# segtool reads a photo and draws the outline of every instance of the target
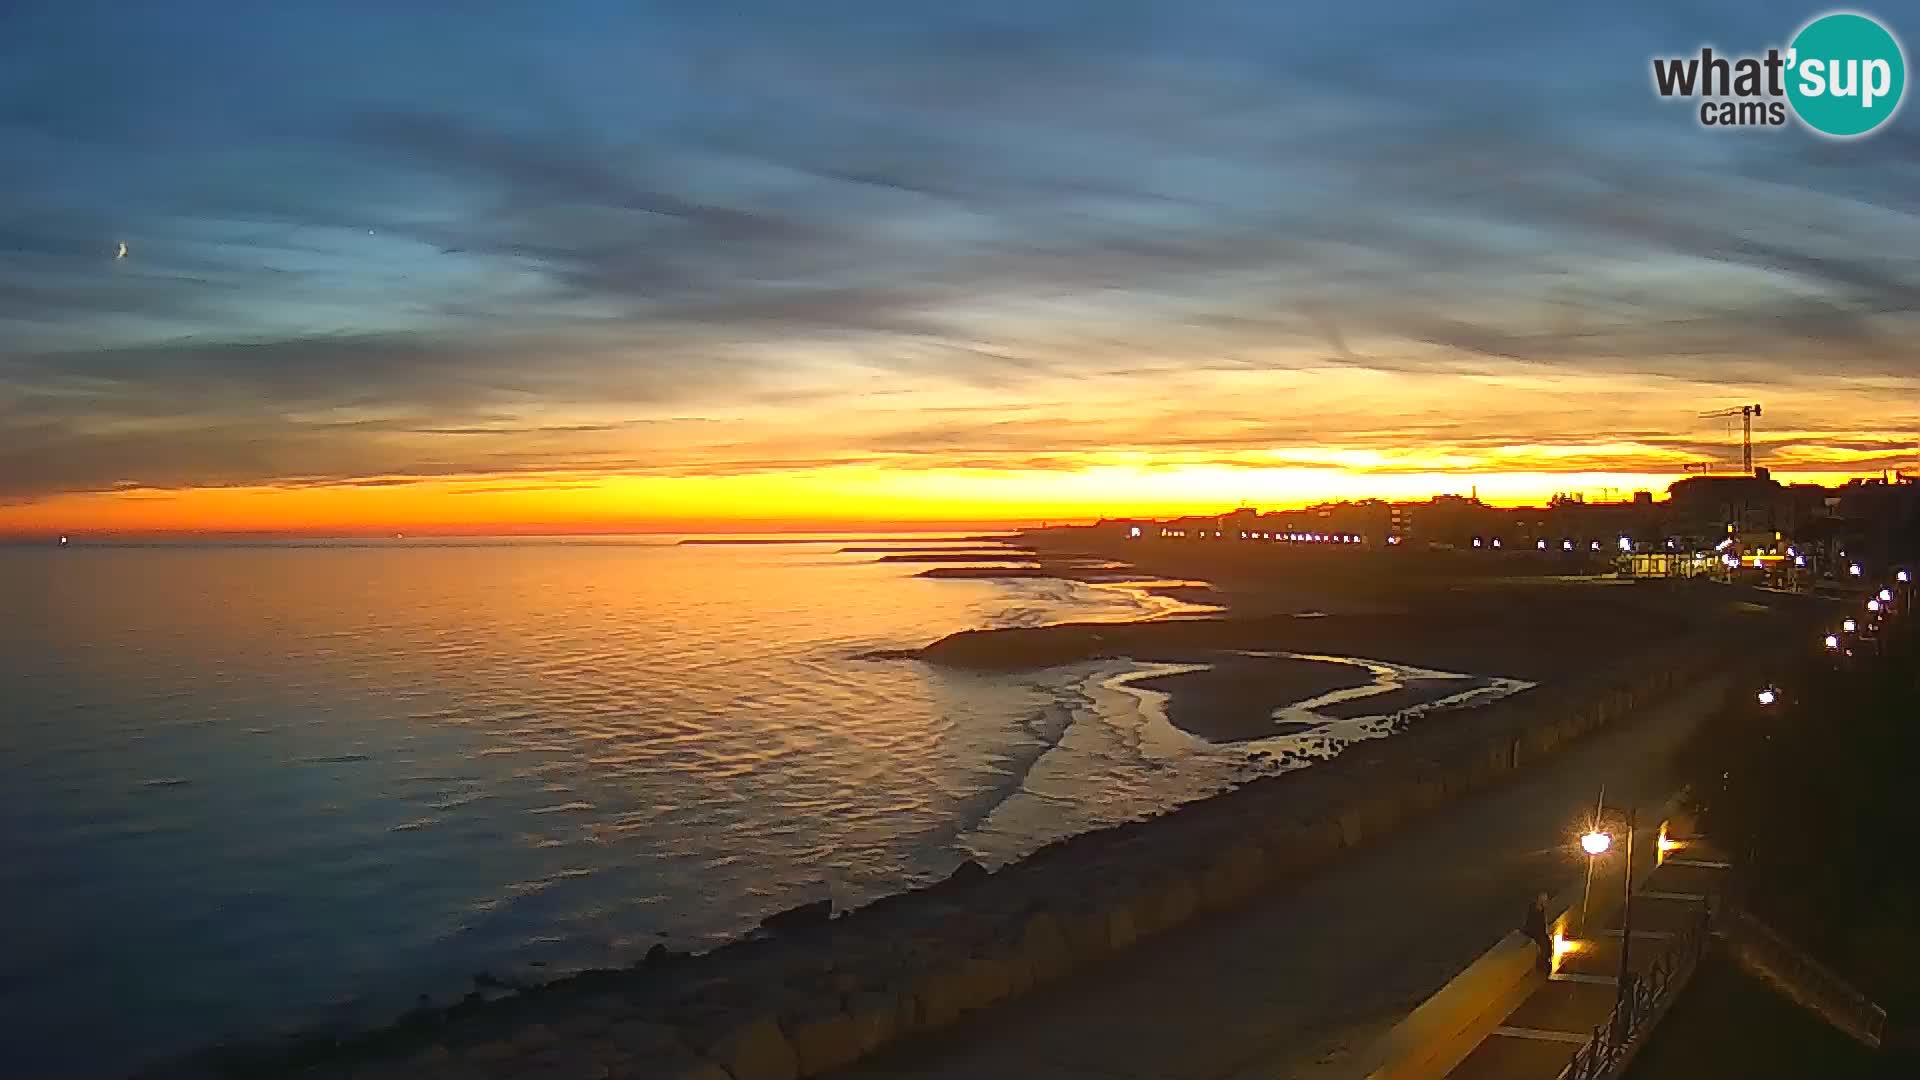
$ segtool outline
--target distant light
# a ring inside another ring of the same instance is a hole
[[[1852,564],[1849,569],[1849,575],[1856,577],[1862,576],[1863,570],[1859,564]]]
[[[1608,851],[1611,845],[1611,838],[1609,834],[1594,829],[1581,837],[1581,845],[1584,851],[1590,856],[1598,856]]]
[[[1789,547],[1787,553],[1790,556],[1798,556],[1799,554],[1796,548],[1792,547]]]
[[[1591,551],[1597,552],[1601,550],[1601,544],[1598,540],[1592,542],[1591,547]]]
[[[1882,603],[1891,603],[1893,599],[1893,592],[1889,589],[1884,589],[1879,593],[1879,598]]]
[[[1130,538],[1140,538],[1142,535],[1142,528],[1139,526],[1131,526],[1129,532]]]
[[[1796,567],[1804,567],[1808,564],[1805,556],[1795,556],[1794,560]]]
[[[1840,638],[1836,635],[1828,635],[1825,639],[1825,644],[1828,649],[1838,649],[1840,645]]]
[[[1843,622],[1842,631],[1849,634],[1857,632],[1857,624],[1856,620],[1849,618]]]
[[[1537,542],[1537,546],[1538,550],[1545,550],[1547,546],[1547,543],[1544,539]]]
[[[1481,538],[1477,537],[1473,539],[1473,548],[1481,548],[1483,543]]]
[[[1632,541],[1629,537],[1623,536],[1619,538],[1619,545],[1622,552],[1631,552],[1634,546]],[[1669,544],[1670,548],[1673,545]]]
[[[1869,612],[1877,613],[1881,611],[1882,607],[1882,602],[1876,598],[1868,601],[1867,608]]]
[[[1909,583],[1911,579],[1909,572],[1905,570],[1900,570],[1896,576],[1896,581],[1903,584]]]
[[[1761,706],[1772,706],[1777,700],[1777,692],[1771,688],[1760,690],[1756,698]]]
[[[1573,549],[1573,542],[1569,539],[1567,540],[1563,540],[1563,551],[1571,552]]]
[[[118,242],[115,260],[122,260],[128,257],[128,245],[124,242]]]
[[[65,535],[59,536],[59,545],[66,546],[69,544],[69,538]]]
[[[1492,546],[1497,549],[1502,547],[1503,543],[1501,539],[1497,538],[1492,541]]]

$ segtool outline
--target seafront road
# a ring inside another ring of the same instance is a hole
[[[1492,789],[1450,806],[1242,909],[1171,931],[1072,978],[860,1063],[840,1076],[862,1080],[1021,1078],[1067,1080],[1316,1080],[1332,1072],[1520,922],[1534,892],[1557,892],[1582,871],[1572,842],[1601,785],[1611,806],[1637,805],[1642,820],[1654,819],[1673,791],[1671,752],[1719,700],[1724,686],[1718,681],[1691,688],[1625,722],[1609,725]]]

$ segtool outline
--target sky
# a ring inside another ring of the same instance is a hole
[[[1756,456],[1791,480],[1915,468],[1920,448],[1920,112],[1908,107],[1866,139],[1827,140],[1803,128],[1716,131],[1651,91],[1650,57],[1780,46],[1821,7],[1755,2],[1485,3],[814,0],[552,0],[536,3],[9,0],[0,6],[0,532],[773,528],[839,522],[995,523],[1458,492],[1509,503],[1666,485],[1691,462],[1737,463],[1738,425],[1698,414],[1757,401]]]

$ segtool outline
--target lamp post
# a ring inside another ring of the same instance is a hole
[[[1625,836],[1623,867],[1623,900],[1620,957],[1617,979],[1617,1007],[1621,1009],[1626,1029],[1632,1029],[1630,1012],[1633,1006],[1633,976],[1630,966],[1631,958],[1633,894],[1632,888],[1634,839],[1637,823],[1637,810],[1630,809],[1625,812]],[[1604,788],[1591,827],[1580,839],[1581,848],[1588,857],[1586,897],[1583,901],[1583,921],[1590,896],[1595,861],[1612,849],[1613,837],[1603,826],[1604,806]]]

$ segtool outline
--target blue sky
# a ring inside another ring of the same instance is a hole
[[[1135,2],[503,3],[14,2],[0,24],[0,501],[135,488],[390,482],[395,478],[807,469],[880,459],[897,468],[1056,469],[1109,452],[1235,461],[1279,447],[1387,452],[1412,440],[1449,450],[1544,446],[1579,468],[1658,471],[1717,443],[1693,413],[1751,397],[1770,399],[1769,450],[1790,467],[1910,465],[1920,386],[1912,344],[1920,298],[1920,128],[1911,108],[1866,140],[1830,142],[1799,128],[1714,132],[1650,91],[1650,56],[1777,46],[1820,8],[1762,3],[1503,4]]]

